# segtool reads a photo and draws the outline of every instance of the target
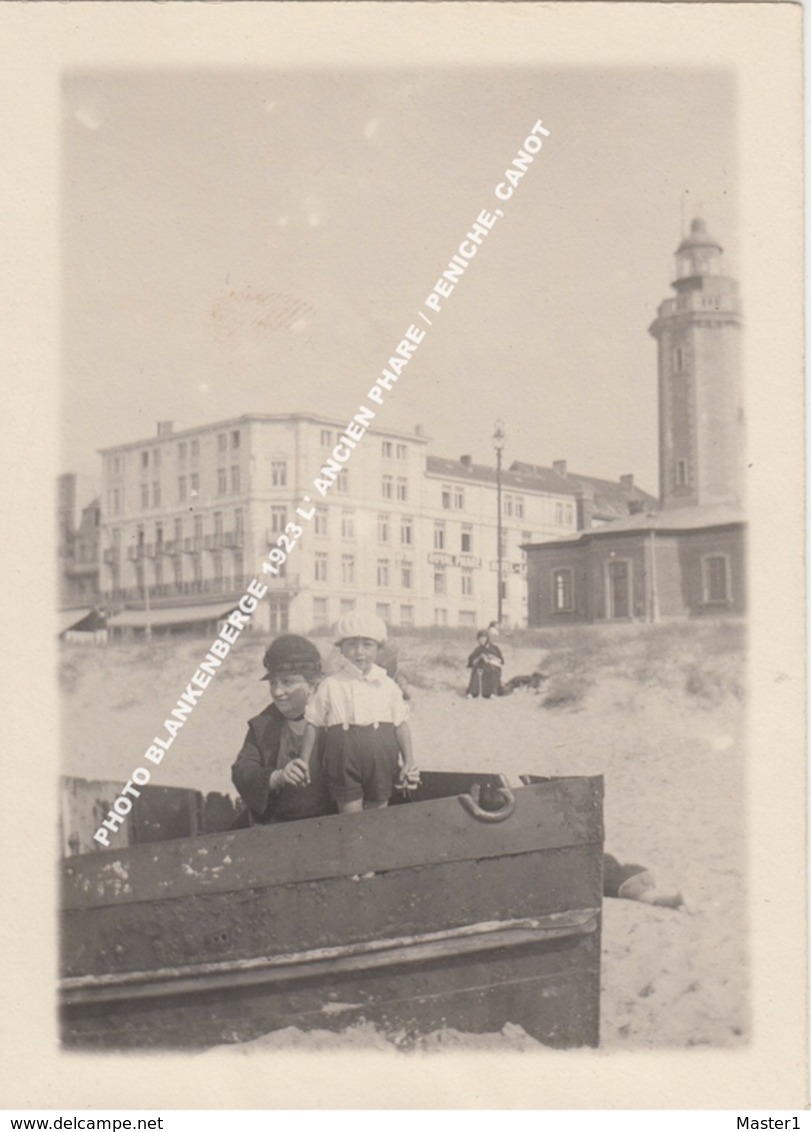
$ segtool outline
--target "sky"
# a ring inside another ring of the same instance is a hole
[[[414,70],[116,71],[69,73],[63,81],[62,216],[62,470],[99,477],[98,448],[153,437],[158,420],[173,420],[176,430],[246,413],[315,412],[350,419],[482,208],[504,211],[378,415],[379,427],[426,431],[431,454],[493,463],[493,423],[505,421],[505,457],[546,465],[565,458],[571,471],[614,479],[629,471],[653,495],[657,488],[656,346],[647,331],[675,273],[673,255],[689,220],[700,212],[725,250],[725,273],[736,276],[736,122],[734,77],[730,72],[683,69],[441,68]],[[551,133],[509,202],[497,202],[494,191],[538,118]]]

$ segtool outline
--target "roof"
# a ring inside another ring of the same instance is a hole
[[[83,609],[79,609],[60,611],[57,614],[57,635],[60,635],[78,624],[90,615],[92,610],[88,608]]]
[[[741,509],[732,505],[718,504],[671,508],[656,512],[646,511],[563,537],[525,545],[532,547],[585,542],[593,538],[636,533],[662,532],[677,533],[744,524],[747,518]]]
[[[527,464],[520,466],[514,463],[510,469],[503,470],[501,474],[502,486],[528,491],[575,496],[578,490],[569,478],[560,477],[550,469],[542,468]],[[426,459],[426,474],[451,479],[492,484],[496,483],[497,473],[495,468],[487,465],[467,464],[461,461],[428,455]]]
[[[559,481],[573,485],[575,493],[591,501],[594,507],[594,518],[605,520],[624,518],[629,514],[629,506],[631,502],[643,505],[647,510],[658,508],[658,499],[636,486],[626,487],[620,482],[572,473],[561,476],[553,470],[515,460],[511,466],[511,470],[520,470],[526,474],[545,474]]]
[[[171,431],[165,435],[152,434],[148,437],[99,448],[97,452],[102,455],[132,449],[149,447],[197,436],[216,429],[225,430],[251,422],[270,423],[288,423],[292,421],[305,420],[315,424],[328,426],[336,430],[340,436],[353,418],[341,420],[335,417],[329,417],[310,412],[294,412],[280,414],[258,413],[249,413],[234,417]],[[383,429],[373,424],[366,429],[375,435],[398,437],[415,443],[426,444],[430,438],[420,433],[401,429]]]
[[[722,251],[721,245],[708,233],[706,222],[701,218],[695,218],[691,223],[689,235],[683,239],[677,250],[677,255],[696,247],[710,247]]]
[[[125,610],[109,618],[107,624],[112,627],[146,628],[147,622],[152,627],[198,623],[218,620],[230,614],[236,607],[236,602],[225,605],[221,604],[154,609],[150,611],[148,618],[146,610]]]

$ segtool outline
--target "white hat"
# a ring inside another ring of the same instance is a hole
[[[382,645],[387,639],[387,629],[383,620],[375,615],[356,611],[352,611],[346,614],[339,619],[335,627],[336,644],[340,645],[344,640],[352,638],[367,638],[373,640]]]

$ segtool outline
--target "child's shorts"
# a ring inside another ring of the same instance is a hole
[[[371,802],[386,802],[392,795],[399,767],[398,747],[393,724],[381,722],[376,725],[332,725],[326,728],[324,763],[329,793],[332,800],[340,804],[361,799]]]

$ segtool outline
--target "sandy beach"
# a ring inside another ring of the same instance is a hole
[[[393,643],[410,686],[416,760],[424,769],[605,776],[605,851],[653,870],[661,890],[683,890],[689,897],[691,914],[619,899],[604,902],[601,1042],[605,1049],[739,1045],[748,1039],[744,797],[744,627],[740,622],[506,633],[501,639],[507,677],[541,670],[546,676],[538,693],[521,690],[506,698],[467,701],[465,659],[473,644],[466,635],[397,637]],[[63,644],[61,655],[63,773],[93,779],[126,781],[208,647],[200,638],[92,648]],[[237,644],[154,776],[154,783],[230,793],[230,765],[241,744],[247,719],[266,706],[268,686],[259,680],[264,641],[248,637]],[[535,1044],[522,1033],[501,1034],[503,1044],[523,1049]],[[327,663],[333,651],[328,637],[318,640]],[[465,1044],[465,1037],[445,1035],[445,1044]],[[363,1045],[371,1036],[357,1033],[350,1040]]]

